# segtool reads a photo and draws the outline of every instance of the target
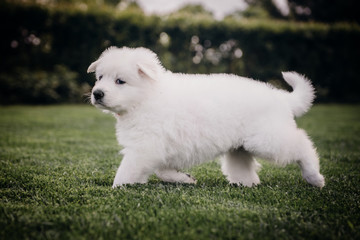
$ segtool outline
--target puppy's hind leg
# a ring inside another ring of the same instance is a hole
[[[162,169],[160,170],[156,170],[155,173],[162,181],[169,182],[175,182],[184,183],[195,184],[196,182],[196,181],[193,177],[188,174],[180,172],[174,169]]]
[[[261,166],[254,158],[251,154],[243,149],[237,149],[226,154],[221,160],[222,164],[222,173],[226,176],[230,183],[234,183],[239,185],[241,184],[245,186],[251,187],[259,184],[260,180],[258,176],[257,171]]]
[[[316,151],[314,147],[312,142],[303,130],[298,129],[298,140],[301,144],[297,147],[299,147],[297,154],[298,154],[298,162],[301,168],[303,178],[309,183],[314,186],[322,188],[325,184],[324,177],[320,173],[319,159]]]
[[[290,128],[274,128],[276,131],[269,133],[262,138],[262,141],[258,141],[254,144],[246,146],[247,148],[252,149],[256,152],[256,155],[266,159],[274,161],[282,166],[293,162],[297,162],[301,168],[303,178],[310,184],[322,188],[325,184],[324,178],[319,171],[320,169],[318,156],[312,142],[303,130]]]

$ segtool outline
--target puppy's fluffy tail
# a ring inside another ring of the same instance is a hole
[[[310,81],[306,77],[295,72],[282,72],[283,77],[286,82],[294,89],[289,95],[288,99],[292,110],[295,117],[299,117],[306,113],[312,105],[315,95],[315,91]]]

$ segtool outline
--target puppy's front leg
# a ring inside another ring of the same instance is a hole
[[[125,155],[117,171],[113,184],[113,188],[126,184],[142,183],[146,183],[148,179],[149,175],[153,173],[151,168],[148,167],[146,163],[147,161],[141,158],[141,156],[133,155]]]

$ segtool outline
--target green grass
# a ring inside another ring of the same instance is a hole
[[[119,149],[114,134],[114,119],[89,106],[0,107],[0,239],[360,239],[360,106],[340,105],[318,105],[298,121],[300,127],[304,128],[313,139],[321,157],[321,171],[326,178],[326,186],[321,190],[308,185],[301,177],[300,169],[294,165],[280,168],[262,161],[263,167],[260,173],[261,185],[251,188],[231,186],[221,174],[220,167],[216,161],[198,166],[188,170],[199,182],[195,185],[163,183],[153,176],[148,184],[128,186],[121,189],[111,190],[111,185],[121,158],[118,154]]]

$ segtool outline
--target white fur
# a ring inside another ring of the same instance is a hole
[[[96,83],[92,91],[100,90],[104,92],[104,98],[98,103],[92,94],[92,102],[96,107],[113,112],[117,120],[116,133],[119,144],[123,146],[122,152],[124,156],[113,183],[113,187],[134,183],[146,183],[149,176],[155,172],[163,181],[194,183],[194,179],[178,171],[222,156],[222,169],[230,183],[242,184],[246,186],[252,186],[260,183],[257,171],[259,165],[253,157],[261,157],[282,165],[297,161],[301,168],[303,177],[311,184],[322,188],[325,184],[323,176],[319,172],[319,160],[313,144],[304,131],[297,128],[293,117],[303,115],[310,107],[315,94],[309,80],[294,72],[283,73],[284,79],[294,88],[292,93],[274,88],[270,85],[250,79],[228,74],[194,75],[173,73],[164,69],[154,53],[144,48],[118,48],[112,47],[104,52],[99,59],[90,65],[88,72],[96,72],[97,79],[102,76]],[[116,78],[127,82],[124,84],[115,84]]]

